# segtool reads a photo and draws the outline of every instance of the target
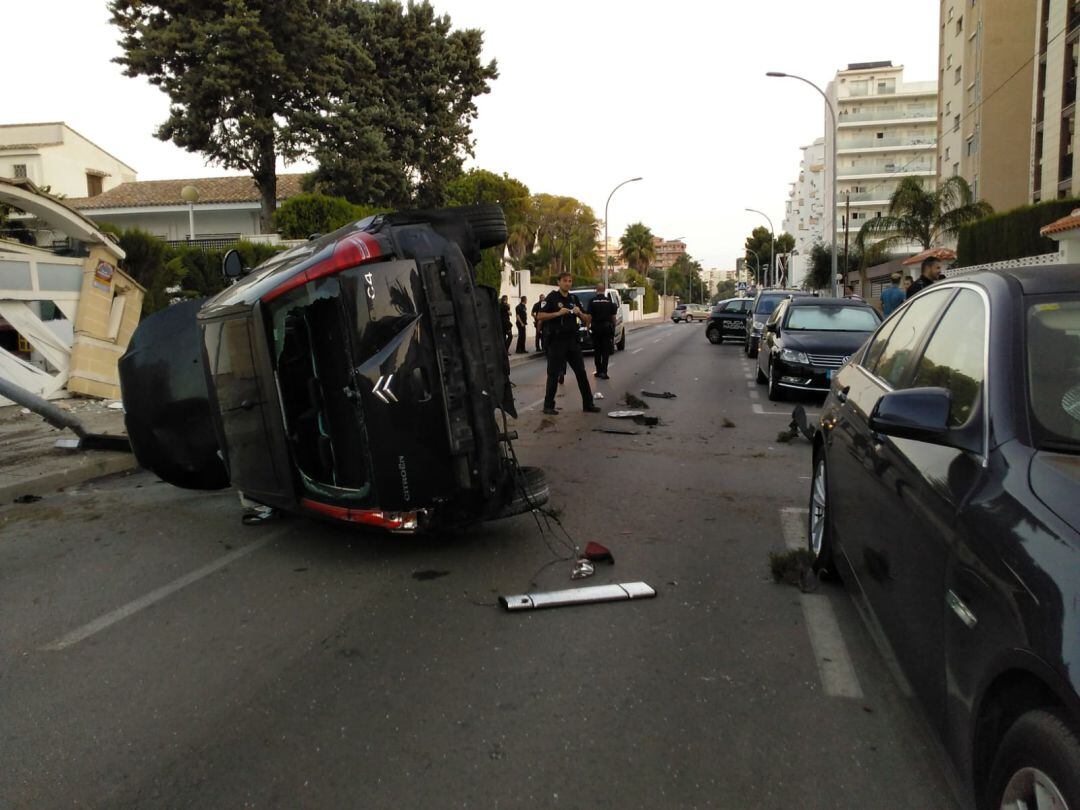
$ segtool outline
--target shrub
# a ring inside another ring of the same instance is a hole
[[[645,288],[643,299],[643,314],[649,314],[657,312],[659,308],[659,296],[654,287],[648,284]]]
[[[284,201],[277,209],[273,218],[274,228],[284,239],[305,239],[315,233],[325,234],[333,231],[347,224],[387,210],[354,204],[342,197],[334,197],[316,193],[304,193],[292,197]]]
[[[968,266],[1051,253],[1058,249],[1055,240],[1040,236],[1039,230],[1046,225],[1069,214],[1072,210],[1080,206],[1080,199],[1049,201],[1033,205],[1026,205],[976,221],[962,227],[958,235],[957,266]]]

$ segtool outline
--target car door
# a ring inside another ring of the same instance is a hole
[[[951,393],[949,429],[977,437],[978,452],[909,439],[874,435],[868,447],[878,488],[872,509],[880,527],[868,544],[882,560],[884,576],[877,580],[879,617],[915,694],[921,699],[933,723],[942,722],[945,714],[944,623],[948,609],[946,598],[946,574],[957,543],[958,517],[969,496],[984,475],[986,413],[984,407],[986,327],[988,320],[988,302],[976,288],[965,287],[955,291],[914,361],[907,387],[942,387]]]
[[[779,332],[772,332],[770,327],[777,326],[782,322],[787,309],[788,298],[777,305],[766,322],[765,327],[762,332],[757,360],[758,367],[762,375],[768,376],[771,360],[774,354],[779,352],[778,342],[780,338]]]
[[[839,370],[833,387],[840,405],[831,416],[833,424],[828,438],[829,494],[833,514],[832,522],[845,557],[856,576],[860,588],[877,611],[887,609],[888,601],[882,601],[883,591],[889,588],[889,564],[877,539],[883,520],[877,510],[881,501],[889,498],[887,485],[881,481],[879,464],[873,450],[876,439],[869,427],[869,418],[881,395],[901,386],[910,375],[913,355],[935,322],[937,315],[953,291],[939,290],[911,302],[900,316],[892,318],[879,330],[857,362],[848,363]]]
[[[745,337],[746,317],[746,301],[737,300],[726,303],[721,311],[721,329],[724,337],[734,337],[741,338]]]

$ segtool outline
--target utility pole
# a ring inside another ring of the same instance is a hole
[[[849,241],[850,219],[850,190],[846,195],[844,223],[844,278],[846,284],[847,278],[847,274],[849,266]]]

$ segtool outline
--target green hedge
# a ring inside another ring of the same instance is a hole
[[[1048,201],[1034,205],[1026,205],[982,219],[962,227],[958,235],[957,266],[968,266],[1057,252],[1057,244],[1054,240],[1040,236],[1039,232],[1042,227],[1071,213],[1073,209],[1080,207],[1080,200],[1074,199]]]
[[[291,197],[280,204],[274,213],[273,220],[274,229],[285,239],[306,239],[315,233],[326,234],[350,223],[387,210],[352,203],[344,198],[312,193],[305,193]]]
[[[649,314],[657,312],[659,308],[659,295],[651,285],[646,285],[643,298],[643,314]]]

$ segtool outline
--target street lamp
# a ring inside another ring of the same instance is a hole
[[[775,273],[775,261],[774,252],[775,234],[773,225],[768,215],[763,212],[756,209],[747,208],[743,210],[750,212],[757,213],[763,216],[769,224],[770,232],[770,264],[768,276]]]
[[[609,245],[608,224],[608,208],[611,198],[615,192],[624,185],[633,182],[639,181],[643,179],[642,177],[636,177],[624,181],[616,186],[609,195],[605,204],[605,212],[604,223],[605,231],[604,276],[603,281],[606,289],[608,285],[609,262],[608,261]]]
[[[183,201],[188,202],[189,220],[189,241],[194,241],[195,237],[194,220],[194,205],[199,199],[199,193],[197,188],[192,185],[186,185],[181,190],[180,195]]]
[[[832,121],[832,153],[831,157],[832,177],[832,214],[831,221],[833,225],[830,236],[832,277],[836,278],[838,273],[836,243],[837,239],[836,232],[837,183],[838,170],[837,155],[837,118],[835,110],[826,93],[817,85],[803,77],[782,72],[771,71],[766,73],[766,77],[783,78],[792,78],[807,84],[818,92],[824,100]],[[839,297],[838,287],[834,286],[834,297]]]

